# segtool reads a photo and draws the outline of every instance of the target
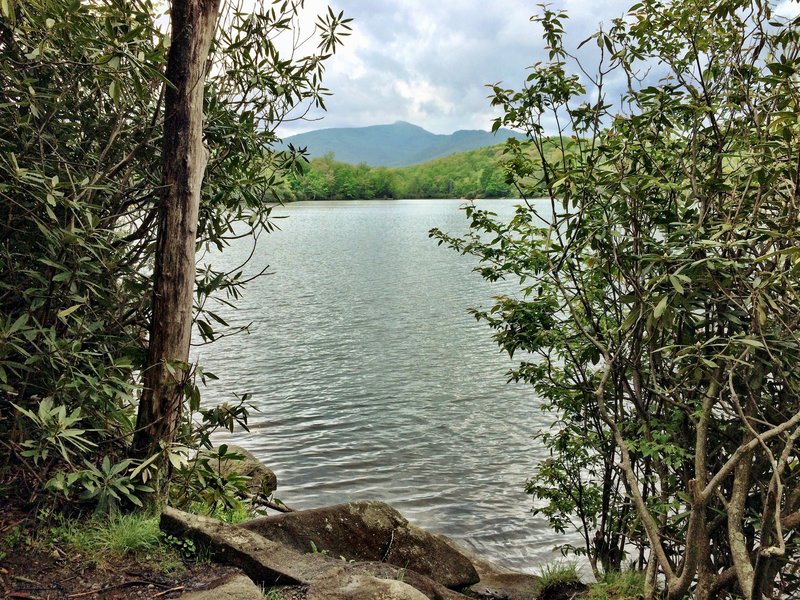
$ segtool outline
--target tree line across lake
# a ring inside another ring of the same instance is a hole
[[[352,164],[337,161],[332,154],[312,159],[299,174],[295,174],[285,182],[284,200],[321,200],[427,198],[494,198],[519,197],[519,191],[507,178],[506,145],[500,144],[455,154],[412,166],[395,168],[370,166],[364,163]],[[531,179],[541,179],[541,173],[535,173]],[[557,152],[554,143],[549,152]]]

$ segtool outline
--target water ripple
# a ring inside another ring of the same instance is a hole
[[[232,393],[250,392],[260,412],[251,416],[251,432],[232,436],[275,470],[280,481],[279,497],[288,504],[302,508],[366,498],[386,500],[417,524],[448,535],[495,561],[528,572],[553,559],[552,546],[569,541],[549,530],[544,521],[529,514],[530,502],[523,484],[545,452],[533,438],[538,428],[548,425],[529,386],[506,383],[506,371],[513,365],[497,348],[488,329],[467,313],[467,307],[490,306],[492,295],[513,289],[491,287],[471,271],[475,262],[438,246],[426,236],[431,226],[454,232],[465,230],[459,201],[390,201],[384,202],[296,203],[275,211],[290,217],[260,246],[253,272],[268,263],[275,274],[253,282],[233,312],[217,307],[230,324],[251,324],[251,334],[224,338],[199,354],[206,368],[221,377],[205,393],[206,401],[228,400]],[[213,259],[216,266],[237,264],[249,249],[243,245]],[[488,204],[495,212],[510,214],[511,202],[497,201]]]

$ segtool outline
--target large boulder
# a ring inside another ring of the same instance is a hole
[[[449,588],[466,587],[479,581],[479,576],[471,562],[463,553],[436,536],[411,524],[391,506],[379,501],[360,501],[351,503],[260,518],[243,523],[239,527],[255,532],[266,538],[283,544],[299,552],[323,552],[343,560],[384,562],[424,575]]]
[[[424,597],[433,600],[466,600],[464,596],[419,573],[387,563],[371,562],[348,563],[323,553],[302,553],[279,542],[267,539],[255,532],[208,517],[195,515],[168,507],[162,512],[160,525],[162,530],[170,534],[191,539],[197,544],[211,548],[215,559],[238,567],[255,582],[266,585],[319,584],[336,573],[344,573],[339,579],[367,584],[372,578],[406,583],[420,591]],[[388,588],[398,593],[406,589],[392,584]],[[370,600],[371,596],[363,596],[363,600]],[[351,584],[343,583],[345,588]]]
[[[268,498],[278,487],[278,483],[276,475],[256,458],[252,453],[243,447],[232,445],[227,445],[227,453],[243,456],[241,460],[223,459],[218,462],[212,460],[210,465],[218,470],[220,474],[226,477],[234,473],[251,478],[246,483],[249,494],[254,497]]]

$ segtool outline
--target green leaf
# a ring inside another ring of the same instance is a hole
[[[15,333],[21,329],[27,324],[28,318],[28,314],[24,313],[16,319],[9,329],[8,334],[10,335]]]
[[[750,338],[742,338],[735,340],[746,345],[757,348],[765,348],[765,345],[760,341]]]
[[[84,305],[80,304],[76,304],[72,306],[57,313],[58,318],[64,319],[73,313],[79,308]]]
[[[674,275],[670,275],[669,278],[671,283],[673,287],[680,295],[684,295],[684,288],[679,278]]]
[[[662,316],[665,311],[667,307],[668,300],[668,296],[664,295],[653,311],[654,318],[658,319]]]

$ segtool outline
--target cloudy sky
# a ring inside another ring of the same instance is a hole
[[[521,87],[526,75],[526,67],[544,58],[541,30],[529,19],[538,9],[537,0],[306,0],[307,15],[324,12],[327,5],[353,19],[353,30],[344,45],[328,63],[325,84],[334,94],[327,102],[328,111],[320,121],[287,123],[278,132],[283,136],[318,128],[364,126],[404,120],[421,126],[435,133],[450,133],[459,129],[489,129],[494,115],[487,99],[489,91],[484,85],[498,82],[515,89]],[[635,0],[551,0],[552,7],[568,9],[570,17],[566,27],[570,45],[574,46],[594,32],[598,26],[624,14],[625,10]],[[783,12],[796,13],[799,6],[794,0],[782,0]]]
[[[321,121],[289,124],[279,131],[284,136],[310,129],[372,125],[404,120],[421,126],[435,133],[450,133],[459,129],[490,129],[493,114],[488,99],[487,83],[503,82],[507,87],[520,88],[526,75],[526,67],[543,58],[541,31],[529,18],[537,11],[537,2],[531,0],[312,0],[306,0],[306,8],[309,13],[321,11],[327,5],[353,19],[352,33],[328,64],[324,83],[334,94],[326,103],[328,110]],[[565,7],[571,12],[568,28],[572,39],[578,42],[592,33],[600,23],[622,15],[632,0],[559,0],[556,5]]]

